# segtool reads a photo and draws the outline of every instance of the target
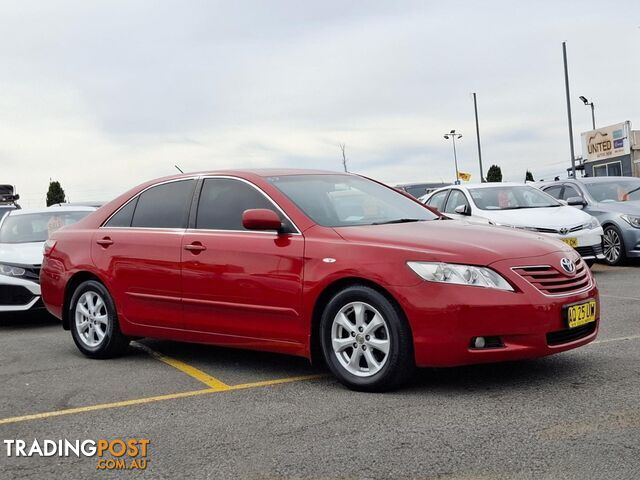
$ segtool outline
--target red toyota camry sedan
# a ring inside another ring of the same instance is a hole
[[[380,183],[357,175],[305,170],[266,170],[262,171],[224,171],[182,175],[152,181],[131,190],[74,225],[55,232],[47,243],[41,274],[42,297],[48,309],[61,320],[82,353],[93,358],[108,358],[124,353],[131,337],[152,337],[286,353],[324,361],[339,380],[350,388],[371,391],[388,390],[407,380],[416,366],[448,366],[539,357],[582,346],[596,338],[599,321],[598,290],[589,269],[574,250],[559,241],[526,232],[492,226],[479,226],[443,219],[416,201]]]

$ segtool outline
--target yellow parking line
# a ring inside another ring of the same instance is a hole
[[[137,342],[133,342],[132,346],[144,351],[151,356],[156,359],[179,370],[197,380],[203,383],[212,389],[218,391],[223,391],[228,390],[230,386],[210,375],[179,360],[167,356],[161,353],[156,351],[145,345]]]
[[[197,396],[206,394],[219,393],[235,390],[249,389],[302,381],[315,379],[325,377],[325,375],[309,375],[305,376],[300,376],[228,386],[224,389],[212,388],[141,398],[116,402],[72,408],[54,411],[11,417],[0,419],[0,425],[16,423],[82,413],[95,411],[133,406],[163,401]]]

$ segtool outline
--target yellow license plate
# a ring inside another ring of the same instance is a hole
[[[578,242],[577,238],[573,237],[568,237],[559,239],[568,245],[573,248],[575,248],[578,246]]]
[[[569,328],[575,328],[593,322],[595,322],[596,318],[597,305],[595,300],[590,300],[590,301],[583,303],[566,307],[566,316]]]

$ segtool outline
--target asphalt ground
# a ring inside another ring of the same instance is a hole
[[[78,352],[68,332],[46,315],[0,316],[0,440],[23,439],[29,446],[34,440],[149,439],[146,470],[99,470],[97,457],[7,457],[6,444],[0,444],[0,479],[34,478],[139,478],[168,479],[185,478],[365,478],[640,479],[640,266],[614,268],[594,266],[602,297],[601,331],[596,342],[580,349],[537,360],[446,369],[421,369],[411,384],[401,390],[384,394],[355,393],[344,388],[324,371],[312,368],[304,359],[269,354],[145,339],[133,345],[126,357],[105,361],[88,360]]]

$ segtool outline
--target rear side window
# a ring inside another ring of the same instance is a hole
[[[189,210],[196,181],[192,179],[167,183],[152,187],[142,193],[139,197],[133,215],[131,227],[162,228],[187,228]]]
[[[105,225],[105,227],[130,227],[132,223],[133,215],[138,201],[138,197],[137,197],[130,201],[115,214],[111,217]]]
[[[431,197],[427,203],[427,205],[428,205],[435,208],[439,211],[443,211],[443,207],[444,201],[448,192],[448,190],[444,190],[446,191],[439,192],[435,194]]]
[[[289,232],[296,232],[292,224],[286,219],[268,198],[255,188],[243,181],[223,178],[205,179],[200,196],[196,219],[196,229],[228,230],[245,230],[242,223],[242,216],[244,211],[250,209],[270,209],[279,215],[284,224],[284,231]]]

